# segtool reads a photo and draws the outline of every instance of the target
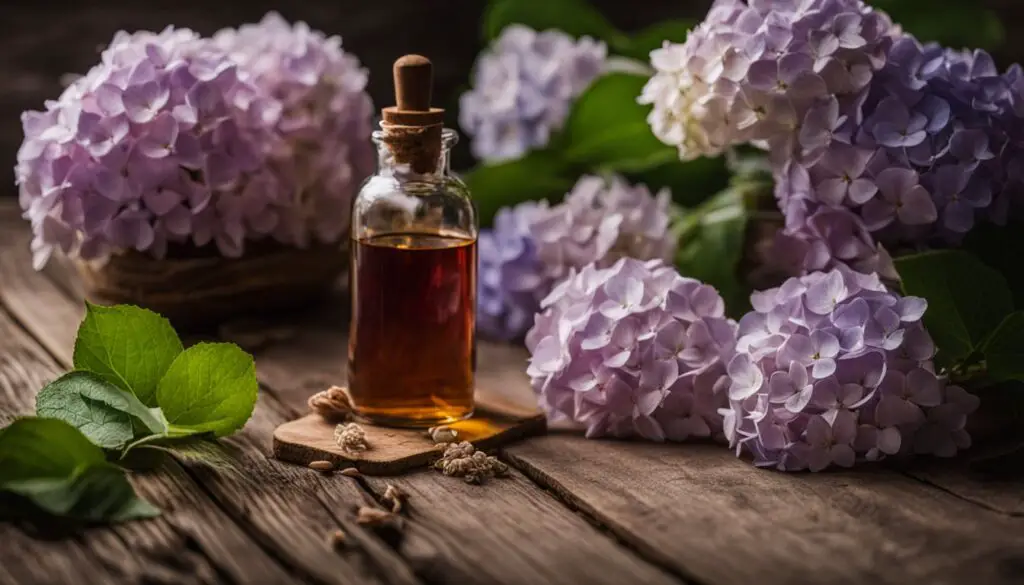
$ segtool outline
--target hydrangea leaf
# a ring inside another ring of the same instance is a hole
[[[977,225],[967,234],[962,247],[978,257],[983,258],[986,264],[997,270],[1006,278],[1013,296],[1015,308],[1024,309],[1024,271],[1020,270],[1020,250],[1024,249],[1024,232],[1014,225],[1000,226],[989,223],[982,223]]]
[[[991,50],[1002,46],[1006,39],[1006,31],[996,12],[979,7],[977,3],[969,0],[950,0],[942,3],[942,10],[936,10],[932,0],[878,0],[875,5],[885,11],[908,32],[924,42],[934,41],[947,46],[958,47],[968,47]],[[964,26],[969,22],[971,26]]]
[[[1000,324],[986,344],[983,351],[989,376],[997,381],[1013,380],[1024,381],[1024,312],[1018,311],[1011,314]]]
[[[984,342],[1013,310],[1013,300],[1005,278],[999,273],[968,252],[961,250],[944,250],[927,252],[898,258],[894,262],[901,279],[904,294],[926,298],[929,307],[924,317],[924,322],[947,364],[952,364],[981,349]]]
[[[700,280],[718,289],[730,315],[742,315],[750,305],[746,299],[750,292],[740,278],[738,267],[743,255],[748,214],[744,200],[744,190],[736,186],[722,191],[696,209],[683,213],[682,218],[675,228],[678,236],[678,246],[674,262],[682,275]]]
[[[696,27],[697,22],[686,19],[678,20],[669,20],[660,22],[643,29],[631,37],[626,45],[621,47],[616,47],[618,53],[628,57],[648,61],[651,52],[662,47],[664,42],[679,43],[685,43],[690,30]]]
[[[51,515],[89,522],[118,522],[131,519],[152,517],[159,514],[159,510],[137,496],[121,469],[106,462],[102,450],[79,431],[64,421],[45,418],[23,418],[0,430],[0,491],[16,495],[30,502],[37,509]]]
[[[129,305],[120,305],[109,307],[87,304],[87,315],[79,328],[73,355],[75,369],[89,371],[120,388],[136,395],[143,404],[150,407],[157,406],[155,396],[158,383],[175,359],[183,350],[182,343],[168,321],[152,311]]]
[[[135,438],[135,425],[139,424],[145,434],[164,434],[168,428],[159,410],[146,407],[135,395],[116,386],[97,375],[87,371],[75,371],[60,377],[41,390],[36,399],[37,416],[62,420],[74,426],[95,444],[106,449],[122,449]]]
[[[573,186],[575,178],[556,154],[546,151],[535,151],[517,160],[496,164],[480,165],[462,176],[469,187],[476,205],[479,219],[482,226],[490,226],[498,210],[506,206],[512,206],[528,200],[546,199],[553,202],[560,200]]]
[[[650,108],[635,102],[647,80],[646,76],[622,72],[608,74],[599,78],[577,99],[567,119],[563,133],[564,155],[571,163],[612,171],[639,172],[670,161],[679,161],[675,148],[664,144],[653,135],[646,119]]]
[[[257,396],[258,385],[253,357],[234,344],[224,343],[201,343],[187,349],[176,358],[157,387],[156,398],[169,424],[169,432],[176,435],[209,432],[218,437],[227,436],[241,428],[252,414]]]
[[[599,12],[582,0],[492,0],[485,11],[483,22],[485,42],[497,37],[506,26],[513,24],[521,24],[539,31],[550,29],[557,29],[575,37],[588,36],[605,41],[614,46],[625,46],[629,40],[623,33],[618,30]]]

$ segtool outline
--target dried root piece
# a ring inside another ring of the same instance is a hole
[[[496,458],[474,448],[471,443],[465,441],[460,443],[452,443],[446,449],[442,457],[434,463],[435,468],[441,471],[447,476],[462,477],[467,483],[478,484],[494,477],[502,477],[507,475],[509,467]]]
[[[308,403],[311,410],[330,421],[345,421],[351,416],[352,410],[351,402],[345,389],[337,386],[333,386],[328,389],[317,393],[309,398]]]
[[[439,426],[428,429],[428,435],[435,444],[442,444],[453,443],[458,438],[458,431],[447,426]]]
[[[335,428],[334,437],[336,443],[344,450],[350,452],[362,452],[367,450],[371,447],[367,441],[364,429],[356,423],[348,423],[346,424],[340,424]]]
[[[332,462],[324,460],[312,461],[314,462],[309,463],[308,467],[314,470],[326,473],[331,471],[334,469],[334,465]]]
[[[339,549],[344,547],[346,542],[346,537],[345,533],[341,530],[336,530],[330,533],[329,532],[327,539],[328,545],[335,549]]]
[[[383,504],[390,504],[392,513],[397,514],[401,512],[404,502],[410,497],[406,493],[397,487],[388,483],[382,499]]]

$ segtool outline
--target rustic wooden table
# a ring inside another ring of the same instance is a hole
[[[0,583],[133,583],[498,584],[738,584],[1024,584],[1024,482],[980,483],[956,464],[931,464],[905,471],[876,468],[812,475],[760,471],[735,458],[729,450],[709,445],[664,445],[588,440],[572,434],[550,434],[509,446],[501,455],[514,469],[510,478],[474,486],[427,469],[394,478],[327,476],[270,458],[270,436],[276,425],[305,413],[307,396],[342,377],[344,326],[332,314],[303,325],[294,339],[255,351],[262,392],[253,417],[243,432],[208,448],[202,459],[181,455],[155,472],[133,477],[138,490],[165,511],[160,518],[89,530],[73,537],[49,539],[0,523]],[[27,228],[12,204],[0,205],[0,422],[33,411],[33,394],[70,365],[73,339],[84,310],[72,282],[55,269],[39,274],[30,269]],[[390,545],[354,523],[353,507],[379,499],[389,481],[411,494],[403,540]],[[479,357],[481,382],[513,392],[526,392],[522,349],[482,344]],[[349,546],[333,551],[325,537],[339,527],[348,534]]]

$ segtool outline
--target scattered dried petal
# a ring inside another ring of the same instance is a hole
[[[343,421],[348,419],[352,412],[352,407],[351,402],[345,389],[337,386],[333,386],[326,390],[315,394],[309,398],[308,403],[311,410],[328,420],[335,421]]]
[[[365,432],[362,427],[355,423],[350,423],[346,424],[338,424],[335,430],[334,435],[335,442],[346,451],[353,452],[360,452],[368,450],[370,446],[367,441]]]
[[[392,511],[392,513],[398,514],[401,510],[404,502],[408,498],[408,494],[392,484],[387,484],[385,492],[382,498],[383,503],[390,503]]]
[[[321,472],[329,472],[334,469],[334,465],[332,462],[324,460],[312,461],[308,466],[312,469]]]

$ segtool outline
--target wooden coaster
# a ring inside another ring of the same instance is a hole
[[[276,459],[306,465],[313,461],[322,460],[332,461],[338,468],[353,466],[365,475],[395,475],[411,469],[428,465],[443,454],[444,446],[435,444],[427,435],[425,429],[408,429],[384,427],[363,424],[370,450],[354,454],[343,450],[335,443],[333,435],[336,424],[328,422],[318,414],[312,414],[281,425],[275,429],[273,440],[273,452]],[[447,425],[457,431],[459,441],[469,441],[482,450],[493,449],[524,437],[543,433],[545,429],[545,417],[536,410],[496,396],[478,392],[475,415],[470,419]]]

